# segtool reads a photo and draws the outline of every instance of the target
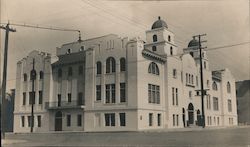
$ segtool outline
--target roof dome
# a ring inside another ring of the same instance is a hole
[[[159,16],[157,21],[154,22],[151,28],[152,29],[160,28],[164,27],[168,28],[167,23],[163,20],[161,20],[160,16]]]
[[[188,47],[198,47],[199,45],[198,39],[197,41],[193,36],[193,39],[189,42]]]

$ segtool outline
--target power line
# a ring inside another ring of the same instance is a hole
[[[228,45],[211,48],[205,49],[203,50],[207,51],[215,50],[219,49],[232,47],[242,45],[249,44],[250,42],[249,40],[248,42],[244,42],[236,44]]]

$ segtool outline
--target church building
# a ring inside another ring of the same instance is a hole
[[[200,72],[200,62],[199,43],[196,37],[187,44],[187,48],[183,49],[183,54],[178,54],[178,48],[175,42],[175,35],[168,27],[167,23],[159,17],[153,24],[150,30],[146,30],[146,39],[145,41],[137,37],[132,39],[122,38],[115,34],[111,34],[85,40],[81,40],[63,45],[56,50],[57,61],[52,63],[50,55],[36,51],[31,52],[27,57],[18,62],[17,67],[16,97],[15,102],[14,125],[14,132],[29,132],[32,122],[31,113],[31,103],[27,101],[31,96],[31,83],[29,79],[32,65],[31,62],[32,58],[36,60],[35,68],[37,75],[35,81],[34,126],[34,132],[73,131],[95,132],[114,131],[132,131],[155,130],[181,128],[201,127],[203,123],[202,114],[202,110]],[[233,126],[237,125],[237,114],[235,84],[235,79],[227,68],[215,71],[211,71],[209,64],[209,59],[205,51],[202,51],[202,58],[204,97],[204,117],[206,127],[210,127]]]

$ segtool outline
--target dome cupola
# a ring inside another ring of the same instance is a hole
[[[167,23],[163,20],[161,20],[160,16],[159,16],[157,21],[154,22],[151,28],[152,29],[162,28],[163,27],[168,28]]]
[[[199,41],[195,39],[195,37],[193,37],[193,39],[189,42],[188,47],[199,47]]]

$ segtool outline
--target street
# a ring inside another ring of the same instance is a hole
[[[130,146],[156,146],[179,147],[208,147],[212,146],[225,147],[250,147],[250,126],[246,127],[236,127],[232,128],[212,129],[187,129],[175,131],[148,132],[126,132],[104,133],[85,133],[79,132],[49,133],[51,134],[45,133],[21,134],[6,134],[5,145],[3,146],[9,147],[34,146],[38,147],[39,146],[108,146],[121,146],[125,147]]]

